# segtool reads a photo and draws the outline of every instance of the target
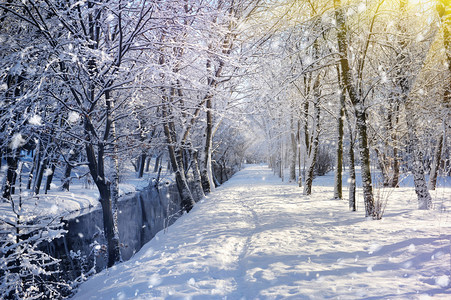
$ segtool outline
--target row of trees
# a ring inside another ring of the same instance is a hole
[[[13,234],[3,247],[19,244],[24,221],[23,213],[13,204],[22,196],[20,182],[25,171],[28,192],[32,195],[40,193],[46,175],[45,191],[50,190],[54,172],[62,173],[61,189],[69,190],[73,170],[85,168],[99,192],[108,251],[108,267],[120,260],[115,208],[119,195],[118,185],[122,166],[126,160],[133,162],[140,177],[148,167],[150,158],[155,158],[157,173],[163,157],[168,160],[181,196],[182,210],[189,212],[197,199],[214,190],[218,182],[227,179],[227,169],[248,157],[255,161],[263,159],[263,153],[246,154],[247,147],[264,137],[268,163],[283,176],[284,165],[290,168],[289,180],[298,182],[306,194],[311,194],[313,177],[334,168],[336,173],[335,198],[342,198],[342,172],[345,164],[350,170],[349,206],[355,211],[355,163],[360,163],[366,217],[380,218],[373,190],[371,161],[381,169],[383,185],[397,187],[402,172],[413,172],[420,209],[430,209],[432,204],[428,189],[434,189],[438,171],[449,168],[449,162],[440,158],[448,156],[451,79],[450,28],[451,3],[447,0],[425,0],[410,3],[406,0],[262,1],[249,0],[191,1],[185,0],[145,1],[8,0],[0,4],[0,150],[5,169],[2,198],[11,204],[15,214]],[[23,154],[31,150],[32,162],[27,162]],[[425,182],[425,171],[430,169],[430,183]],[[335,167],[329,163],[336,157]]]
[[[284,167],[289,167],[289,181],[298,181],[305,194],[311,194],[313,177],[330,169],[330,157],[335,157],[335,198],[342,199],[342,173],[345,162],[350,168],[349,206],[356,211],[355,163],[360,163],[366,217],[377,219],[382,216],[373,192],[374,177],[384,186],[398,187],[402,173],[412,172],[420,210],[433,208],[429,189],[435,189],[438,171],[450,172],[449,160],[450,94],[450,26],[451,2],[446,0],[428,1],[339,1],[330,1],[304,1],[276,3],[261,18],[273,19],[266,30],[265,42],[260,49],[264,56],[258,57],[259,70],[251,83],[260,93],[256,94],[259,114],[256,118],[270,143],[268,151],[270,164],[282,178]],[[382,177],[372,175],[372,165],[376,165]],[[429,183],[425,175],[428,171]],[[354,154],[358,148],[359,156]]]
[[[9,0],[0,3],[0,150],[2,164],[6,162],[4,181],[2,187],[2,200],[11,203],[15,216],[14,220],[2,220],[5,227],[12,226],[10,238],[2,241],[2,248],[18,247],[5,254],[6,264],[16,264],[11,270],[18,270],[17,260],[6,259],[21,252],[20,240],[30,238],[23,231],[26,213],[13,205],[25,195],[20,192],[23,176],[27,177],[27,193],[33,196],[50,189],[54,173],[62,174],[61,189],[69,191],[74,169],[89,170],[89,177],[98,189],[103,215],[104,234],[107,242],[108,268],[120,260],[120,242],[118,237],[116,204],[118,200],[121,165],[131,161],[135,164],[138,176],[142,176],[151,157],[157,158],[156,172],[163,158],[167,158],[181,197],[182,210],[189,212],[197,199],[214,190],[215,186],[230,175],[230,168],[240,164],[247,144],[227,111],[236,106],[237,96],[231,93],[238,80],[241,55],[237,41],[238,25],[257,8],[258,1],[195,1],[181,0],[159,1],[88,1]],[[11,281],[12,288],[5,288],[5,297],[21,297],[42,296],[43,288],[29,289],[39,274],[31,272],[18,285]],[[54,297],[58,294],[46,290],[46,297]],[[17,278],[2,271],[2,278]],[[217,172],[216,179],[213,172],[214,167]],[[46,184],[41,188],[46,175]]]

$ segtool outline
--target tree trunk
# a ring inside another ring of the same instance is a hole
[[[149,172],[150,168],[151,156],[150,156],[146,158],[146,161],[145,172]]]
[[[310,136],[308,128],[308,124],[309,108],[309,101],[305,100],[304,105],[304,139],[306,150],[306,155],[309,156],[310,154]]]
[[[34,180],[33,191],[35,195],[39,194],[44,174],[50,162],[51,157],[53,154],[53,146],[51,138],[53,136],[53,132],[52,130],[49,137],[45,138],[45,144],[43,143],[41,138],[40,146],[40,150],[39,150],[41,154],[40,165],[38,165],[38,167],[35,182]],[[46,189],[46,186],[44,186],[44,189]]]
[[[354,142],[351,137],[349,152],[349,202],[349,206],[350,210],[355,211],[356,211],[356,175],[355,168],[354,147]]]
[[[382,176],[383,184],[384,187],[388,187],[390,185],[391,179],[390,181],[389,170],[389,165],[387,162],[386,155],[377,148],[376,148],[374,149],[376,153],[377,159]]]
[[[45,190],[45,194],[47,194],[47,191],[51,189],[51,185],[53,178],[56,167],[56,162],[53,162],[51,165],[51,167],[50,174],[48,174],[46,182]]]
[[[436,149],[434,156],[434,159],[431,168],[429,180],[428,187],[431,190],[435,190],[437,181],[438,173],[439,167],[440,169],[440,164],[443,145],[444,135],[445,134],[441,135],[437,142]]]
[[[66,163],[66,165],[64,173],[62,180],[62,190],[65,191],[69,191],[70,187],[70,178],[72,169],[72,165],[70,163]]]
[[[109,96],[109,92],[105,92],[106,108],[106,121],[103,135],[97,144],[98,150],[96,159],[93,141],[91,140],[92,136],[97,136],[88,114],[84,115],[85,147],[89,170],[93,180],[97,187],[101,198],[99,200],[101,204],[105,238],[107,242],[108,261],[106,266],[109,268],[113,266],[116,262],[120,261],[120,245],[117,233],[118,232],[113,214],[112,206],[111,183],[105,173],[105,147],[107,142],[110,138],[111,129],[113,125],[112,104]],[[92,87],[90,91],[92,99],[94,94]]]
[[[215,186],[215,187],[219,187],[221,184],[217,178],[215,173],[213,171],[212,175],[213,173],[213,178]]]
[[[360,158],[361,164],[362,180],[365,208],[365,215],[368,217],[376,218],[372,186],[370,164],[370,157],[367,133],[366,115],[363,100],[358,93],[354,84],[354,80],[350,68],[348,58],[348,51],[347,30],[344,12],[340,0],[334,0],[335,13],[335,17],[338,29],[337,34],[338,46],[341,56],[340,61],[341,73],[341,77],[345,86],[354,109],[359,137]]]
[[[30,190],[33,179],[34,174],[36,167],[36,166],[40,164],[39,159],[40,161],[40,151],[38,150],[39,144],[38,144],[37,148],[34,152],[33,158],[33,162],[29,172],[27,186],[27,190]]]
[[[394,188],[399,187],[399,173],[400,175],[399,161],[397,143],[395,143],[395,145],[393,147],[393,173],[390,186]]]
[[[72,149],[69,156],[68,161],[66,164],[64,174],[62,180],[62,190],[65,191],[69,191],[70,185],[70,179],[71,173],[73,166],[73,164],[78,157],[79,155],[79,149]]]
[[[144,173],[145,168],[146,156],[146,152],[145,154],[144,150],[140,156],[138,164],[138,178],[142,178]]]
[[[448,79],[445,84],[445,89],[443,99],[445,109],[448,113],[451,108],[451,1],[439,0],[436,7],[438,13],[441,19],[441,22],[443,26],[443,42],[446,52],[445,50],[448,66]],[[429,183],[429,189],[434,190],[436,186],[437,175],[440,164],[441,154],[445,140],[446,131],[444,131],[442,135],[437,143],[436,152],[434,157],[434,161],[431,172]],[[449,116],[444,119],[444,125],[445,129],[448,121],[449,123]],[[449,163],[449,160],[446,161]],[[451,167],[450,170],[451,173]]]
[[[284,141],[280,140],[279,158],[279,162],[278,167],[279,176],[281,179],[283,183],[284,179],[284,167],[283,165],[284,161],[283,152],[284,154],[283,146],[283,142]]]
[[[405,109],[408,114],[406,118],[408,135],[412,152],[412,171],[414,179],[415,190],[417,195],[419,209],[428,209],[432,208],[432,199],[429,193],[424,173],[423,162],[423,155],[415,129],[414,119],[415,115],[414,111],[409,106],[409,95],[411,87],[410,83],[411,75],[406,65],[410,62],[407,55],[402,53],[401,55],[398,55],[398,61],[401,65],[397,73],[397,80],[396,82],[401,91],[399,94],[400,103],[405,104]],[[399,7],[401,14],[406,14],[407,1],[405,0],[400,1],[400,7]],[[406,42],[400,39],[399,44],[400,47],[405,47]],[[401,33],[405,32],[404,26],[400,25],[399,26]]]
[[[372,186],[372,182],[370,164],[370,157],[368,141],[366,119],[366,115],[364,111],[357,109],[356,114],[357,129],[359,134],[359,156],[361,163],[361,172],[363,192],[364,196],[365,212],[365,217],[376,217],[375,205],[373,195]]]
[[[163,123],[164,132],[167,140],[169,157],[172,168],[175,173],[176,184],[181,200],[181,207],[182,211],[188,212],[192,209],[195,204],[195,202],[192,195],[186,180],[185,173],[183,166],[183,161],[182,154],[180,149],[176,150],[174,143],[175,138],[172,137],[175,135],[175,131],[173,127],[168,120]],[[163,116],[166,120],[168,119],[168,115],[166,106],[164,106],[162,110],[163,112]]]
[[[39,166],[38,167],[35,182],[34,180],[33,191],[34,195],[38,195],[40,191],[40,186],[41,188],[42,181],[44,174],[44,172],[48,164],[49,159],[47,158],[43,159],[45,160],[41,160],[41,162]]]
[[[441,19],[441,22],[443,26],[443,42],[445,49],[446,56],[448,69],[448,76],[451,76],[451,2],[446,0],[438,0],[436,8],[438,12]],[[445,84],[445,88],[444,95],[443,99],[445,108],[450,110],[451,104],[451,80],[449,77]]]
[[[307,170],[305,182],[304,189],[303,193],[306,195],[310,195],[312,191],[312,186],[314,174],[314,170],[316,162],[318,151],[319,145],[320,123],[320,114],[319,99],[317,98],[314,105],[315,127],[313,143],[311,145],[311,149],[309,159],[309,165]]]
[[[417,195],[418,199],[418,207],[423,210],[427,210],[432,208],[432,199],[427,187],[422,161],[423,157],[422,153],[419,149],[415,149],[413,155],[413,171],[412,169],[414,179],[415,187],[415,191]]]
[[[114,119],[115,112],[114,105],[115,104],[113,99],[111,99],[109,91],[105,92],[105,96],[107,107],[107,112],[110,117],[110,131],[113,142],[112,149],[113,153],[111,158],[113,163],[113,168],[111,176],[111,201],[112,205],[113,227],[113,232],[112,245],[115,249],[110,250],[114,256],[114,260],[113,264],[117,262],[122,262],[122,257],[120,251],[120,243],[118,227],[118,212],[119,190],[119,159],[116,130],[116,123]],[[141,156],[140,167],[140,172],[142,172],[144,168],[145,156],[146,154],[143,152],[144,157]]]
[[[158,172],[158,171],[160,167],[161,161],[163,155],[161,152],[157,157],[155,163],[153,171],[154,173]]]
[[[212,171],[212,159],[211,155],[212,147],[213,129],[212,102],[211,97],[209,97],[206,102],[207,113],[206,131],[205,140],[205,144],[203,156],[201,176],[202,178],[202,184],[205,195],[213,191],[215,186],[214,183]]]
[[[291,153],[290,170],[290,174],[289,181],[291,182],[295,182],[296,180],[296,171],[297,151],[297,144],[296,133],[294,128],[294,124],[293,115],[291,117],[291,135],[290,133],[291,141]]]
[[[120,253],[119,242],[116,233],[114,229],[115,225],[112,209],[111,192],[111,185],[109,182],[105,182],[97,180],[96,182],[100,195],[100,201],[102,209],[104,232],[107,243],[108,258],[107,267],[109,268],[113,266],[116,262],[120,261]]]
[[[407,120],[408,134],[410,142],[412,146],[412,162],[413,164],[412,171],[414,179],[415,191],[417,195],[418,201],[418,208],[423,210],[427,210],[432,208],[432,199],[428,189],[424,171],[423,162],[423,154],[419,145],[419,141],[417,136],[415,132],[415,129],[412,118],[410,116],[406,118]]]
[[[192,169],[194,182],[194,188],[193,193],[196,198],[196,200],[199,200],[205,197],[202,186],[202,182],[200,173],[199,169],[198,158],[198,151],[194,150],[189,151],[191,152],[193,163]]]
[[[344,124],[344,117],[345,93],[346,91],[342,84],[339,85],[343,86],[339,89],[341,90],[340,97],[340,106],[338,122],[337,150],[336,167],[335,173],[334,188],[334,199],[343,199],[342,192],[342,183],[343,161],[343,146]]]
[[[111,183],[105,178],[104,169],[103,144],[99,143],[99,151],[97,161],[96,159],[94,149],[92,143],[86,142],[86,153],[91,176],[98,189],[100,196],[99,200],[101,204],[102,210],[104,233],[107,244],[108,260],[107,265],[108,269],[120,260],[119,240],[116,237],[116,232],[112,208],[111,189]]]
[[[222,170],[224,172],[223,174],[222,183],[223,183],[229,180],[227,173],[227,168],[226,163],[224,160],[221,164]]]
[[[181,205],[182,211],[188,212],[194,207],[195,203],[194,199],[192,195],[183,172],[179,167],[175,171],[175,175],[177,188],[181,198]],[[172,156],[174,155],[170,155],[172,162]]]
[[[302,156],[301,155],[301,122],[302,121],[298,120],[297,133],[297,138],[298,156],[298,186],[301,187],[302,187],[302,175],[301,160]]]
[[[2,197],[8,200],[11,200],[11,195],[14,194],[14,188],[17,168],[18,166],[18,150],[16,149],[11,149],[8,147],[6,151],[6,155],[7,171],[6,178],[3,186]]]
[[[398,139],[397,128],[399,121],[399,103],[397,102],[393,104],[396,106],[394,107],[393,112],[395,114],[394,119],[394,125],[390,125],[390,129],[392,132],[391,137],[393,145],[392,144],[393,150],[393,172],[390,184],[390,186],[394,188],[399,187],[399,178],[400,170],[399,166],[398,147]]]
[[[348,127],[349,135],[349,153],[348,151],[349,159],[349,200],[348,198],[349,206],[350,211],[356,211],[356,179],[355,164],[355,160],[354,149],[355,141],[353,133],[352,124],[345,106],[344,112],[346,117]]]

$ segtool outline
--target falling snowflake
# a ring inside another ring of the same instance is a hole
[[[363,2],[361,2],[358,6],[358,12],[361,13],[365,11],[366,9],[366,4]]]
[[[69,123],[75,123],[79,120],[80,116],[77,112],[75,112],[71,111],[70,113],[69,111],[68,117],[67,119]]]
[[[440,276],[435,279],[435,283],[441,287],[444,288],[448,286],[450,282],[450,280],[448,276],[447,275],[443,275],[441,276]]]
[[[26,144],[26,140],[23,138],[22,134],[18,133],[15,133],[12,138],[11,140],[10,147],[12,149],[16,149],[21,147]]]

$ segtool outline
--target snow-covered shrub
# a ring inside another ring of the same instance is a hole
[[[61,237],[64,232],[63,225],[58,219],[38,220],[21,221],[26,218],[18,213],[13,217],[6,219],[0,219],[0,299],[58,299],[63,297],[64,291],[70,290],[69,284],[59,281],[59,260],[51,256],[40,249],[40,245],[45,242],[49,242],[56,238]]]
[[[330,149],[324,146],[319,146],[317,157],[317,160],[315,166],[315,176],[322,176],[329,172],[329,171],[333,170],[334,164],[334,158],[332,154],[331,153]]]
[[[91,245],[92,250],[89,256],[82,254],[80,250],[76,251],[70,250],[70,260],[73,265],[74,271],[79,275],[73,280],[69,282],[71,290],[74,291],[78,288],[79,285],[85,281],[91,276],[95,274],[96,262],[95,256],[99,255],[98,253],[101,246],[96,242]],[[92,264],[90,264],[90,258],[92,255]]]
[[[394,190],[393,188],[389,188],[385,186],[381,182],[377,182],[375,185],[374,191],[375,213],[375,219],[380,220],[383,216],[389,199]]]

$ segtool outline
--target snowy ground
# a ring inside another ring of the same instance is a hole
[[[13,195],[16,210],[19,204],[19,190],[21,191],[22,199],[22,208],[21,213],[24,218],[32,219],[41,217],[70,215],[74,217],[76,213],[88,208],[100,208],[99,195],[98,190],[92,181],[86,167],[81,167],[72,174],[71,184],[69,192],[61,190],[61,173],[56,173],[50,190],[45,195],[42,187],[39,195],[32,195],[31,191],[26,189],[26,184],[28,181],[28,173],[22,174],[22,184],[16,183],[16,194]],[[141,178],[136,178],[136,173],[130,165],[122,170],[121,176],[122,181],[119,185],[119,195],[124,195],[131,194],[146,187],[157,175],[153,173],[147,173]],[[0,202],[0,218],[10,219],[14,218],[11,203],[5,202]],[[0,183],[4,182],[4,176],[6,172],[5,161],[0,172]],[[168,181],[172,181],[172,175],[167,174],[165,169],[162,180]],[[29,164],[25,163],[25,169],[29,168]],[[45,185],[45,177],[41,186]],[[62,171],[57,169],[58,172]]]
[[[98,274],[82,285],[75,299],[322,299],[451,299],[450,273],[451,269],[451,188],[441,188],[434,192],[435,209],[431,211],[417,211],[413,188],[398,188],[390,194],[384,218],[378,222],[363,218],[362,203],[358,212],[349,212],[346,201],[332,200],[333,189],[330,184],[320,184],[332,178],[318,178],[312,196],[303,196],[301,189],[292,184],[281,183],[266,166],[248,166],[181,218],[165,232],[161,232],[130,260]]]

